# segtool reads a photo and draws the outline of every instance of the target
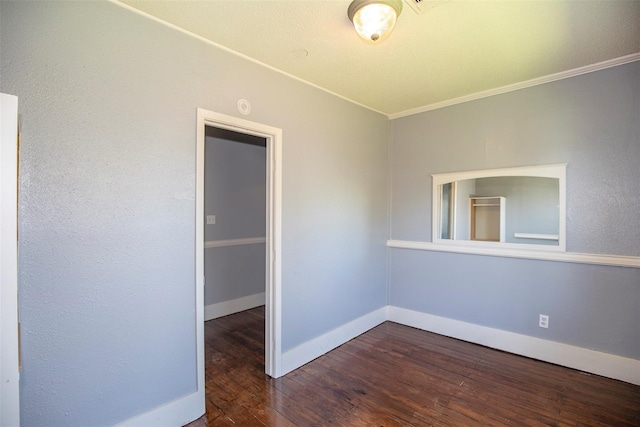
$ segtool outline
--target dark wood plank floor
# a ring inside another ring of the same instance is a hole
[[[640,387],[510,354],[389,322],[383,324],[279,379],[272,379],[264,374],[264,307],[205,322],[205,351],[207,414],[188,427],[221,426],[485,426],[640,426]]]

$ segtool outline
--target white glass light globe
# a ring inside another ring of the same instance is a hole
[[[353,16],[353,24],[358,34],[365,40],[376,42],[382,40],[388,36],[394,27],[396,22],[396,10],[392,7],[386,4],[378,3],[370,3],[359,9]]]

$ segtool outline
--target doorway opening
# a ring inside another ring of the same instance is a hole
[[[266,210],[265,214],[266,232],[264,236],[265,254],[264,294],[265,316],[265,374],[275,378],[281,376],[281,303],[281,189],[282,133],[281,129],[258,123],[201,109],[197,109],[197,116],[196,213],[196,263],[198,350],[198,386],[204,400],[204,324],[205,316],[204,309],[205,303],[204,298],[205,276],[204,271],[205,229],[207,222],[205,212],[205,145],[208,134],[239,139],[246,144],[264,144],[266,158],[265,173],[266,177],[265,204]],[[226,239],[225,245],[261,243],[257,241],[263,236],[251,236],[244,239]],[[210,224],[218,219],[209,217]],[[206,213],[212,217],[216,213]]]
[[[266,259],[266,138],[221,128],[205,126],[205,193],[204,202],[205,216],[204,245],[205,303],[204,320],[207,321],[265,305],[266,289],[265,283]]]

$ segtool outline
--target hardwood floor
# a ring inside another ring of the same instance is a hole
[[[224,426],[464,426],[640,426],[640,387],[514,355],[389,322],[383,324],[279,379],[272,379],[264,374],[264,308],[260,307],[205,323],[205,351],[207,414],[188,427]]]

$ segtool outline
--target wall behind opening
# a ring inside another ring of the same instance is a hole
[[[431,173],[439,173],[567,162],[567,251],[587,253],[640,256],[640,230],[638,226],[640,207],[640,120],[640,61],[609,69],[394,120],[392,124],[392,180],[391,239],[431,242]],[[640,269],[410,250],[392,248],[390,252],[390,305],[632,358],[640,359]],[[550,315],[550,329],[538,328],[538,314]]]
[[[226,240],[254,238],[264,238],[266,233],[266,147],[207,136],[205,140],[205,241],[214,243]],[[265,292],[265,243],[258,243],[205,248],[204,265],[205,271],[205,305],[215,304]],[[215,224],[206,224],[206,215],[215,215]]]

